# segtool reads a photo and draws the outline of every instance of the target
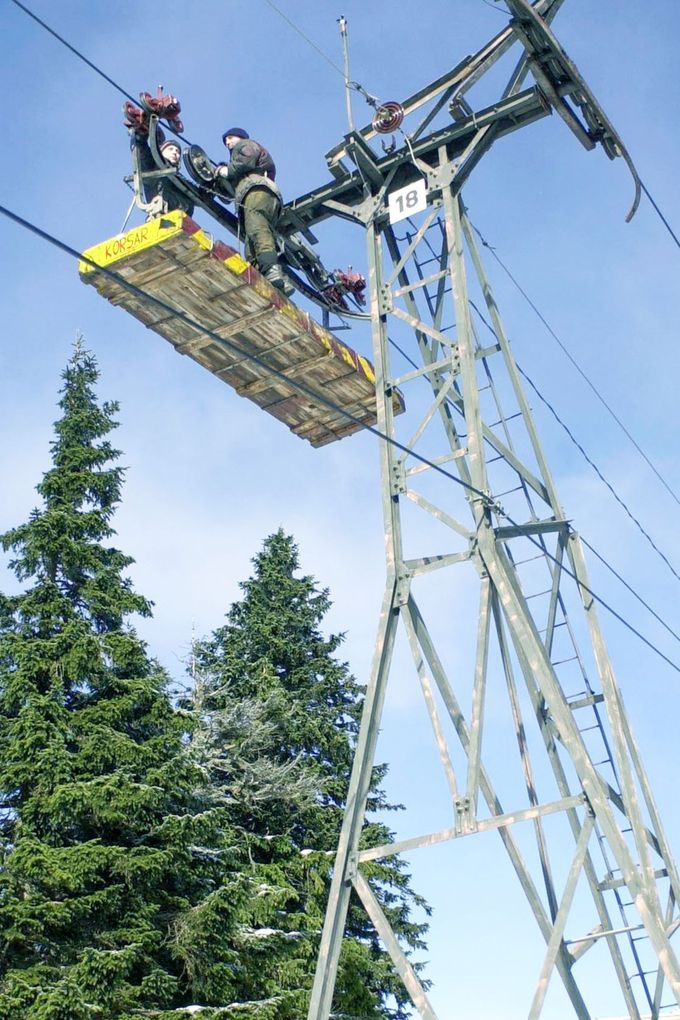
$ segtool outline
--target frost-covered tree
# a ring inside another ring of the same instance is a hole
[[[320,626],[331,605],[328,592],[318,588],[312,577],[299,575],[298,551],[292,538],[280,531],[268,538],[254,562],[254,574],[241,585],[243,597],[231,607],[225,624],[193,649],[198,692],[193,707],[200,721],[194,737],[194,750],[212,783],[215,797],[225,804],[243,862],[243,876],[250,875],[256,895],[242,917],[235,946],[240,962],[239,1001],[270,1003],[276,1020],[298,1020],[306,1014],[333,860],[347,792],[363,692],[343,662],[334,657],[343,636],[324,637]],[[409,1014],[405,992],[359,903],[352,901],[336,990],[333,1016],[366,1020],[399,1020]],[[425,906],[412,889],[402,861],[393,856],[366,869],[384,909],[407,952],[422,947],[426,926],[414,918]],[[379,821],[369,821],[363,834],[367,844],[384,844],[392,839],[389,829]],[[380,786],[385,770],[376,768],[369,807],[372,812],[389,808]]]
[[[37,487],[43,503],[26,522],[0,536],[23,592],[0,599],[0,1017],[4,1020],[108,1020],[146,1016],[185,1017],[182,1006],[234,999],[236,965],[232,932],[249,896],[249,884],[233,873],[230,830],[224,808],[206,803],[200,791],[201,773],[186,754],[186,719],[173,709],[167,693],[167,679],[131,626],[131,615],[149,616],[150,604],[134,590],[126,572],[133,561],[112,545],[111,519],[121,495],[123,471],[108,437],[115,425],[116,404],[98,404],[93,390],[99,376],[94,358],[78,341],[64,374],[51,466]]]

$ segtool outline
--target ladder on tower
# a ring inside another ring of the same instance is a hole
[[[472,226],[463,212],[461,222],[480,278],[480,304],[486,299],[486,315],[467,292],[470,335],[481,378],[475,390],[482,401],[486,396],[484,444],[489,486],[496,502],[513,497],[513,518],[521,517],[529,536],[532,526],[537,529],[531,544],[519,559],[508,543],[506,553],[536,620],[542,617],[534,605],[542,599],[546,602],[546,626],[539,629],[566,703],[575,720],[589,759],[606,782],[608,798],[625,817],[626,807],[616,759],[602,714],[604,695],[594,688],[560,587],[561,553],[559,547],[551,551],[542,532],[526,470],[519,470],[510,489],[493,482],[494,463],[506,470],[519,455],[513,437],[513,422],[526,420],[528,409],[519,404],[506,411],[493,370],[494,357],[504,346],[489,318],[496,309],[474,245]],[[626,893],[626,885],[603,828],[595,821],[593,830],[600,861],[587,851],[583,865],[602,922],[586,934],[561,941],[572,966],[600,939],[606,939],[622,986],[628,991],[631,1017],[670,1015],[665,1011],[676,1003],[662,1003],[663,976],[657,962],[648,966],[655,954],[644,925],[629,914],[635,904]],[[441,267],[447,263],[448,248],[445,219],[439,214],[423,227],[407,220],[402,234],[387,232],[386,243],[394,264],[402,264],[401,252],[408,249],[417,284],[408,284],[405,273],[400,274],[401,293],[420,291],[437,334],[456,344],[456,324],[441,322],[445,302],[453,297],[451,278]],[[559,907],[546,840],[540,816],[534,824],[549,917],[555,924]],[[670,880],[666,916],[672,931],[675,927],[675,870],[671,858],[665,867],[666,848],[649,828],[643,836],[661,860],[653,878]],[[534,772],[526,746],[524,727],[516,692],[511,693],[516,731],[529,802],[538,807]],[[462,426],[455,433],[462,449],[465,445],[465,395],[455,381],[443,403]],[[562,796],[571,795],[564,772],[553,752],[552,763]],[[451,382],[444,370],[438,380],[434,373],[429,377],[435,394]],[[634,824],[625,824],[621,830],[635,855]],[[575,838],[583,829],[574,811],[569,812]],[[635,763],[645,794],[649,793],[639,757]],[[624,716],[625,740],[634,748],[632,735]],[[538,707],[540,715],[549,711],[541,698]],[[544,583],[536,573],[537,562],[544,572]],[[407,357],[402,347],[392,344],[401,357]],[[420,345],[427,349],[427,336],[423,332]],[[646,1006],[652,1014],[640,1013]]]
[[[486,47],[398,106],[404,115],[420,113],[404,147],[380,156],[367,144],[381,129],[380,118],[347,136],[327,157],[334,181],[295,201],[296,215],[311,227],[335,211],[366,226],[375,359],[385,396],[395,387],[408,393],[409,412],[396,421],[388,399],[379,400],[379,428],[397,442],[383,444],[381,456],[387,578],[371,670],[307,1020],[329,1020],[350,895],[359,898],[422,1020],[450,1016],[449,1008],[439,1015],[368,880],[368,867],[390,854],[423,853],[431,846],[497,833],[499,856],[508,858],[546,945],[527,1004],[529,1020],[537,1020],[560,977],[558,1014],[591,1020],[589,971],[631,1020],[659,1019],[680,1000],[680,963],[671,941],[679,926],[680,879],[610,663],[580,540],[562,511],[524,386],[461,194],[470,172],[499,138],[555,109],[587,150],[601,145],[609,157],[622,156],[635,179],[634,212],[640,195],[640,180],[617,132],[548,27],[563,0],[506,0],[514,19]],[[427,777],[427,791],[437,790],[445,820],[436,831],[408,831],[391,845],[366,847],[363,835],[372,768],[400,630],[422,695],[440,775]],[[498,103],[474,111],[465,94],[515,42],[521,43],[523,53]],[[449,669],[447,644],[463,605],[477,600],[477,626],[455,631],[455,673]],[[398,215],[397,195],[419,208],[413,222]],[[480,865],[472,870],[479,884],[480,912],[490,877]],[[447,918],[452,973],[460,930]],[[444,884],[452,888],[462,872],[452,865]],[[435,122],[447,102],[453,125]],[[442,611],[449,623],[444,637],[435,629]],[[482,953],[489,981],[496,979],[488,953]],[[529,73],[537,84],[519,93]],[[494,928],[502,915],[502,900],[493,915]]]

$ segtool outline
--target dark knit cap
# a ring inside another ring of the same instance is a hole
[[[250,137],[247,131],[242,128],[238,127],[233,127],[228,129],[223,133],[222,138],[223,144],[225,144],[225,141],[228,136],[234,136],[238,137],[242,139],[247,139]]]

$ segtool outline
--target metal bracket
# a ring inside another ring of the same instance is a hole
[[[386,315],[392,312],[394,307],[393,302],[392,290],[389,284],[384,284],[379,288],[378,297],[378,303],[379,313],[382,315]]]
[[[489,490],[487,490],[480,496],[475,498],[479,499],[486,510],[494,513],[501,517],[505,517],[506,515],[502,505],[499,500],[493,497]],[[473,494],[473,499],[476,497]]]
[[[455,825],[457,833],[469,833],[475,831],[477,827],[476,821],[472,815],[470,798],[466,796],[461,796],[454,801]]]
[[[410,597],[411,581],[413,576],[413,572],[403,567],[397,575],[396,579],[394,600],[393,604],[395,608],[406,605]]]
[[[405,468],[403,462],[397,461],[391,465],[391,493],[393,497],[397,497],[406,493],[407,489]]]
[[[428,200],[429,204],[435,206],[441,202],[436,193],[451,185],[455,179],[459,168],[459,161],[448,161],[442,165],[428,171]]]

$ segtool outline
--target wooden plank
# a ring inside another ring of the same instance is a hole
[[[288,426],[296,434],[319,447],[376,422],[375,377],[372,365],[276,290],[231,247],[213,240],[186,215],[177,211],[86,251],[85,257],[117,274],[118,279],[103,275],[84,260],[80,266],[81,277],[110,302],[121,307],[171,343],[178,352],[188,356]],[[396,391],[393,398],[395,414],[404,410],[402,395]],[[174,315],[145,298],[148,294],[181,314]],[[302,381],[313,395],[298,391],[287,380]],[[313,396],[314,391],[339,406],[335,411]],[[140,296],[124,288],[124,279],[146,293]],[[207,332],[203,333],[182,318],[183,314]],[[355,416],[361,423],[348,420],[343,411]]]

